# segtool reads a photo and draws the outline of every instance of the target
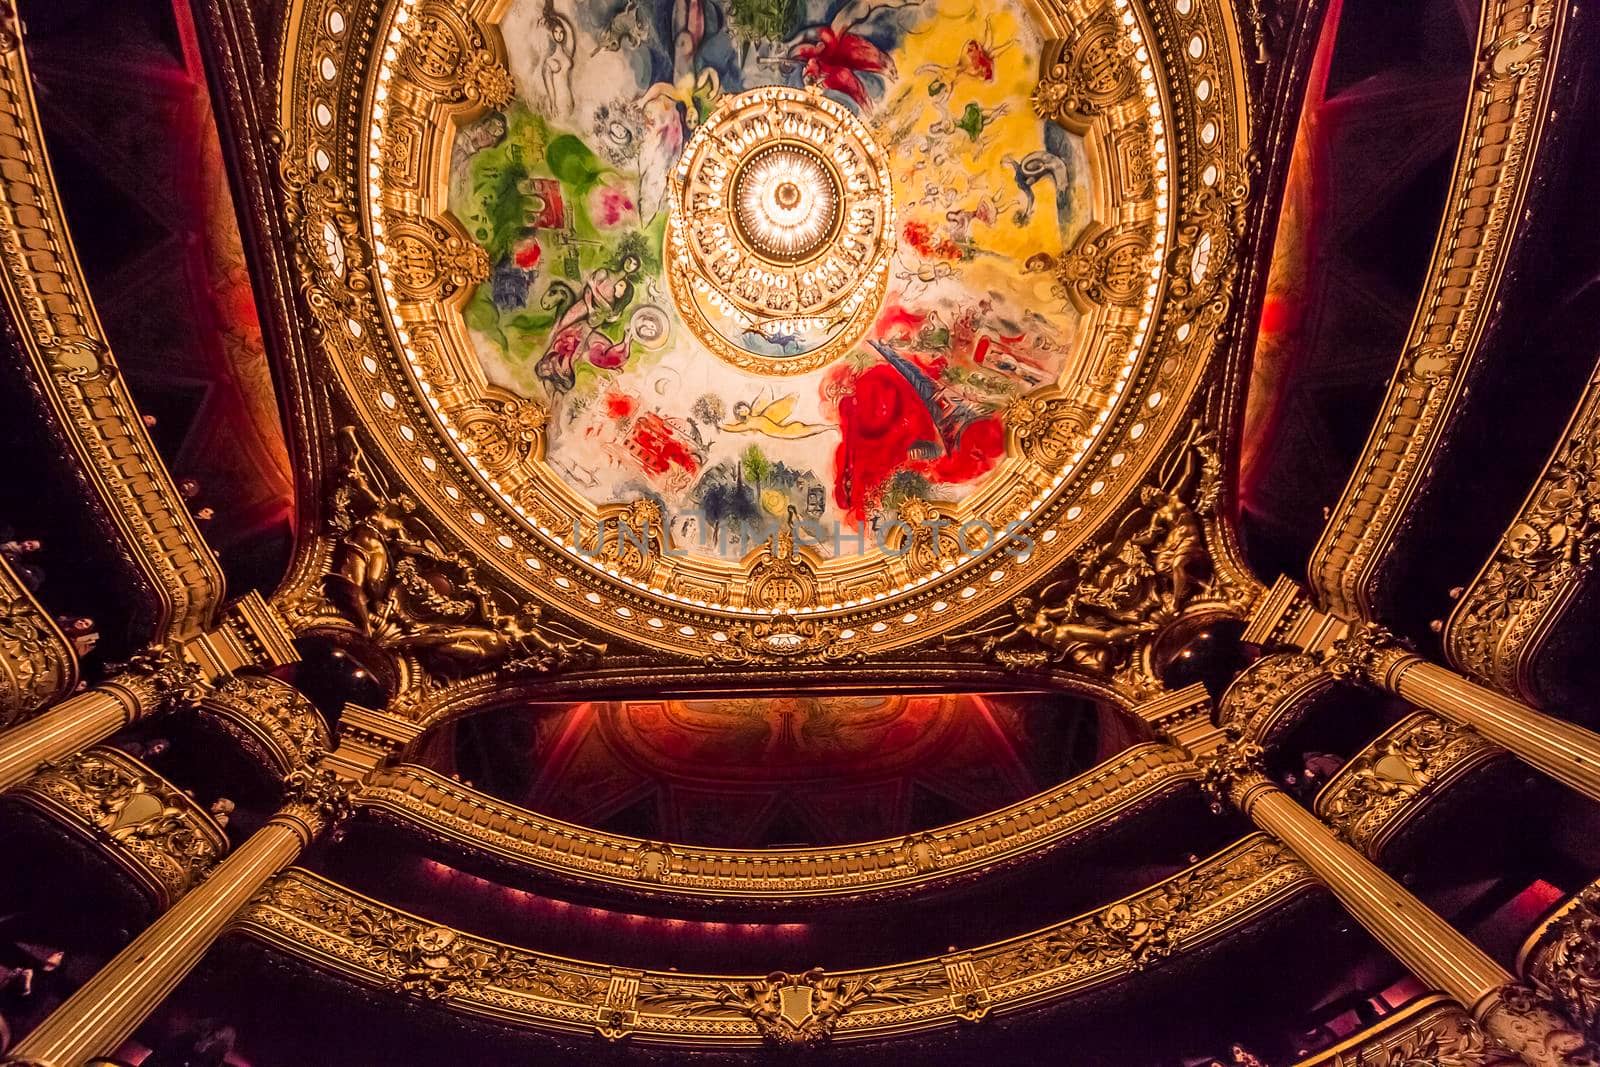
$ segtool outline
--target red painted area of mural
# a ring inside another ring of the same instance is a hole
[[[633,397],[626,394],[611,392],[606,395],[605,400],[607,415],[611,418],[619,420],[627,418],[634,414],[637,408],[637,400]]]
[[[902,227],[902,235],[907,244],[925,258],[952,260],[961,260],[964,256],[963,248],[945,233],[935,234],[925,222],[909,218]]]
[[[858,372],[844,364],[834,369],[824,384],[824,396],[837,396],[837,417],[842,437],[834,458],[834,501],[855,523],[863,522],[894,475],[902,471],[918,474],[935,484],[960,484],[991,471],[1005,453],[1005,428],[998,415],[976,419],[958,428],[941,427],[941,421],[903,373],[885,362]],[[934,383],[944,374],[945,359],[918,360],[913,353],[908,357]]]
[[[690,447],[659,414],[651,412],[637,418],[627,438],[628,449],[646,472],[653,475],[663,475],[676,466],[692,475],[697,472],[699,465]]]

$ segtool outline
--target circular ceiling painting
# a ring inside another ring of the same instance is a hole
[[[390,0],[373,29],[382,46],[364,53],[337,0],[326,0],[314,32],[295,39],[307,173],[330,175],[347,148],[341,99],[363,115],[361,221],[341,214],[342,191],[320,180],[295,185],[292,223],[312,238],[303,251],[328,299],[315,305],[362,423],[427,511],[531,593],[576,603],[595,625],[651,644],[747,659],[845,656],[913,640],[934,619],[947,631],[1000,606],[1065,561],[1143,478],[1167,478],[1156,452],[1176,436],[1214,325],[1235,232],[1227,160],[1239,123],[1214,12],[1187,0],[1177,9],[1182,42],[1147,37],[1159,25],[1130,0],[804,0]],[[1173,122],[1158,60],[1181,65],[1203,119],[1192,136]],[[1174,174],[1186,152],[1200,182],[1192,241],[1176,249]],[[347,55],[370,55],[365,91],[341,96]],[[371,230],[370,260],[353,228]]]
[[[728,571],[778,537],[789,538],[826,571],[902,549],[902,519],[941,510],[999,531],[1019,516],[995,499],[1008,474],[1008,411],[1027,395],[1085,380],[1083,322],[1052,268],[1108,200],[1096,150],[1031,105],[1049,33],[1040,15],[1016,0],[981,6],[941,0],[817,5],[785,0],[631,0],[623,5],[516,0],[500,26],[516,91],[511,104],[467,122],[456,132],[448,177],[450,211],[487,255],[490,277],[468,296],[461,313],[486,383],[543,408],[542,455],[528,458],[529,481],[580,506],[551,526],[576,546],[598,542],[591,523],[619,504],[654,527],[689,570]]]

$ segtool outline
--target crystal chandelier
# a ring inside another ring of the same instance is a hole
[[[815,91],[776,86],[754,89],[727,100],[696,132],[678,165],[670,192],[668,236],[669,279],[679,311],[700,339],[720,354],[746,366],[758,363],[784,374],[811,368],[843,352],[863,335],[881,301],[893,248],[893,206],[887,161],[868,130],[852,112]],[[773,342],[782,337],[787,346],[774,355]]]

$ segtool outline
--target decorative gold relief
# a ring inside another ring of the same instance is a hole
[[[1147,262],[1151,242],[1149,233],[1139,228],[1115,231],[1103,227],[1087,229],[1077,243],[1062,257],[1056,269],[1056,279],[1060,288],[1081,310],[1088,311],[1095,305],[1135,305],[1142,296],[1149,282]]]
[[[1520,961],[1520,968],[1531,983],[1545,991],[1570,1019],[1592,1037],[1600,1035],[1600,885],[1590,884],[1569,901],[1545,927],[1538,932]]]
[[[1119,33],[1114,13],[1107,9],[1083,26],[1075,39],[1060,43],[1054,57],[1046,56],[1042,76],[1033,98],[1034,109],[1043,118],[1076,129],[1084,129],[1099,113],[1130,98],[1138,90],[1138,79],[1132,62],[1137,47],[1124,35]]]
[[[205,671],[177,645],[155,645],[136,653],[126,662],[117,666],[117,682],[125,686],[136,687],[149,710],[166,711],[194,707],[211,691],[213,683]]]
[[[1220,180],[1215,184],[1203,187],[1198,191],[1178,230],[1178,238],[1168,259],[1171,291],[1183,318],[1191,319],[1204,314],[1214,321],[1220,320],[1226,308],[1226,294],[1237,267],[1238,244],[1244,233],[1247,219],[1245,209],[1249,201],[1249,186],[1243,182],[1225,189]]]
[[[396,224],[389,230],[385,263],[396,290],[403,299],[418,301],[448,300],[488,278],[489,265],[486,253],[450,226],[433,220],[407,220]]]
[[[1584,581],[1600,541],[1600,386],[1591,383],[1567,428],[1566,435],[1494,553],[1462,597],[1451,617],[1444,637],[1453,664],[1490,686],[1525,699],[1534,698],[1530,662]]]
[[[1418,813],[1425,801],[1467,771],[1505,753],[1470,730],[1421,710],[1401,720],[1350,760],[1318,795],[1313,809],[1350,844],[1376,858],[1404,825]]]
[[[446,106],[501,107],[511,99],[515,86],[488,33],[476,22],[463,16],[455,5],[447,3],[428,3],[421,6],[413,17],[403,24],[405,43],[400,56],[401,69],[418,85],[430,90]]]
[[[314,760],[331,746],[328,728],[321,715],[308,699],[290,684],[271,677],[246,675],[226,678],[200,702],[200,713],[209,717],[281,775]]]
[[[16,724],[70,691],[77,682],[77,664],[73,649],[59,628],[19,579],[4,558],[0,556],[0,730]]]
[[[193,800],[132,757],[112,748],[94,748],[41,769],[13,789],[11,796],[58,819],[66,828],[84,833],[133,876],[159,908],[165,908],[194,886],[227,850],[227,840],[214,821]]]
[[[1417,314],[1377,422],[1353,474],[1311,559],[1311,582],[1321,604],[1343,618],[1373,616],[1373,583],[1409,513],[1408,503],[1425,481],[1433,459],[1455,430],[1454,419],[1512,241],[1513,226],[1534,178],[1533,167],[1554,81],[1554,57],[1571,6],[1547,0],[1494,0],[1483,5],[1480,24],[1477,75],[1435,252]]]
[[[1264,744],[1299,720],[1300,714],[1319,690],[1331,685],[1331,678],[1317,657],[1304,653],[1284,652],[1265,655],[1243,670],[1223,693],[1218,712],[1218,723],[1236,734]]]
[[[956,961],[961,985],[952,983],[950,962],[932,959],[857,971],[772,972],[765,977],[703,976],[657,971],[628,972],[501,945],[428,922],[356,895],[312,873],[293,868],[276,878],[235,920],[236,930],[370,984],[430,999],[457,1010],[492,1015],[508,1025],[570,1033],[577,1026],[644,1044],[737,1048],[767,1043],[796,1045],[859,1040],[884,1034],[946,1027],[987,1010],[997,1013],[1072,996],[1129,975],[1170,952],[1211,941],[1275,904],[1314,886],[1311,876],[1283,847],[1254,834],[1167,881],[1105,909],[1033,934],[972,950]]]
[[[558,879],[641,889],[662,897],[692,899],[739,897],[753,900],[874,897],[952,882],[992,866],[1026,862],[1070,845],[1093,829],[1184,788],[1197,777],[1185,753],[1166,745],[1142,744],[1047,791],[991,813],[903,838],[813,849],[726,850],[676,844],[670,846],[578,826],[507,804],[424,768],[407,764],[375,772],[356,800],[370,815],[402,821],[466,854],[482,854]]]
[[[1421,998],[1329,1050],[1298,1063],[1295,1067],[1510,1067],[1524,1063],[1519,1057],[1501,1048],[1481,1030],[1465,1009],[1442,996],[1433,995]]]
[[[1212,436],[1195,423],[1183,450],[1138,495],[1137,504],[1125,513],[1104,543],[1088,545],[1037,597],[1019,595],[1013,602],[1013,619],[996,619],[973,630],[944,636],[946,643],[975,643],[982,654],[1010,667],[1029,669],[1060,663],[1088,674],[1112,679],[1132,693],[1143,695],[1160,687],[1140,652],[1147,652],[1157,633],[1202,602],[1229,614],[1242,609],[1213,568],[1203,520],[1213,517],[1221,478]]]
[[[295,768],[283,778],[285,811],[297,813],[315,824],[312,836],[323,827],[336,827],[348,819],[353,812],[353,799],[350,785],[332,771],[322,767],[320,758]]]
[[[1198,761],[1201,772],[1200,787],[1208,798],[1213,812],[1219,814],[1235,806],[1243,808],[1246,795],[1252,790],[1271,783],[1264,774],[1265,750],[1257,743],[1241,740],[1231,740],[1203,756]]]
[[[927,999],[929,993],[946,989],[944,970],[935,966],[907,974],[829,977],[818,967],[797,976],[777,971],[764,979],[722,983],[713,996],[687,989],[680,983],[665,983],[651,979],[641,982],[636,1003],[642,1008],[675,1018],[742,1016],[753,1022],[765,1041],[780,1047],[813,1047],[829,1040],[842,1016],[853,1009],[908,1004]]]
[[[0,295],[24,364],[41,393],[44,416],[64,442],[67,455],[91,491],[92,499],[132,560],[137,580],[149,590],[150,626],[159,639],[186,639],[206,629],[223,600],[222,572],[154,448],[107,345],[72,246],[40,130],[24,50],[11,25],[0,27],[0,83]]]
[[[1336,641],[1322,658],[1325,669],[1337,680],[1350,684],[1386,687],[1386,679],[1392,679],[1398,668],[1419,658],[1386,628],[1374,622],[1360,622],[1353,625],[1346,636]]]
[[[331,529],[338,539],[332,567],[324,582],[327,598],[365,635],[389,652],[413,659],[439,675],[456,678],[495,669],[542,674],[604,654],[606,645],[588,641],[559,623],[546,620],[538,604],[528,603],[509,613],[500,607],[495,594],[481,582],[476,565],[464,554],[446,551],[418,516],[415,501],[405,493],[390,495],[381,474],[367,461],[352,427],[342,431],[340,481],[332,505]]]
[[[1016,400],[1008,413],[1008,423],[1023,454],[1046,468],[1062,463],[1084,443],[1093,420],[1093,409],[1086,405],[1073,403],[1065,397],[1031,394]]]
[[[1542,991],[1520,983],[1510,983],[1500,989],[1486,1008],[1480,1008],[1479,1020],[1484,1030],[1502,1045],[1518,1052],[1525,1063],[1538,1067],[1588,1067],[1600,1061],[1600,1048],[1572,1028],[1572,1024],[1562,1017]]]

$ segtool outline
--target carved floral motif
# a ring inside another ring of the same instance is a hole
[[[1546,990],[1567,1016],[1592,1038],[1600,1039],[1600,882],[1584,888],[1542,935],[1526,963],[1527,977],[1539,988]]]
[[[1316,810],[1348,842],[1374,856],[1407,815],[1416,809],[1418,798],[1435,788],[1443,780],[1502,751],[1472,731],[1427,712],[1416,712],[1391,728],[1341,768],[1317,799]]]
[[[263,750],[279,771],[285,773],[320,756],[330,745],[330,735],[322,716],[304,695],[287,683],[268,676],[241,675],[225,678],[204,701],[201,707],[231,733],[245,741],[252,749]]]
[[[1525,668],[1541,631],[1546,630],[1590,570],[1600,537],[1600,391],[1588,395],[1578,417],[1579,430],[1564,442],[1491,558],[1462,599],[1450,622],[1448,638],[1452,660],[1465,671],[1504,691],[1529,695]]]
[[[77,665],[71,646],[44,610],[16,577],[4,560],[0,558],[0,729],[16,724],[72,689],[77,677]]]
[[[68,819],[102,842],[120,864],[135,875],[162,907],[169,905],[195,885],[227,850],[227,840],[207,814],[193,800],[132,757],[112,748],[94,748],[44,767],[15,788],[14,795],[25,802]]]

